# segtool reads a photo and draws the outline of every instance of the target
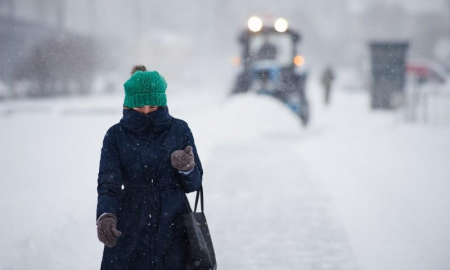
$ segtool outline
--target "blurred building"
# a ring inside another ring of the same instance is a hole
[[[66,27],[67,2],[63,0],[1,0],[0,7],[0,79],[8,90],[8,95],[12,97],[25,96],[41,96],[88,93],[91,89],[92,77],[97,64],[94,57],[95,51],[95,43],[92,37],[86,34],[69,31]]]

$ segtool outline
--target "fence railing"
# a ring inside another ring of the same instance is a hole
[[[450,125],[450,83],[443,84],[441,83],[428,83],[412,82],[410,81],[405,89],[404,102],[403,106],[400,110],[400,118],[405,121],[412,122],[418,122],[436,125]]]

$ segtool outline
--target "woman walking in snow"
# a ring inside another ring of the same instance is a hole
[[[169,114],[165,92],[167,85],[163,77],[156,71],[147,71],[144,66],[135,66],[128,81],[124,83],[125,93],[123,115],[122,119],[108,130],[104,138],[98,177],[97,231],[99,240],[105,244],[101,268],[122,270],[154,269],[171,270],[185,269],[188,244],[182,216],[189,211],[188,203],[185,193],[196,191],[201,187],[203,171],[196,149],[193,136],[186,122],[175,118]]]

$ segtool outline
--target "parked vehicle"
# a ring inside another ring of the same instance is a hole
[[[408,63],[406,67],[406,71],[407,75],[410,80],[415,80],[415,82],[422,85],[427,84],[442,87],[450,86],[450,72],[443,67],[443,66],[436,62],[431,60],[413,60]]]

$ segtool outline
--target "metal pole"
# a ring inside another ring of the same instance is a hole
[[[428,123],[429,121],[429,93],[425,93],[423,96],[423,119],[424,123]]]

